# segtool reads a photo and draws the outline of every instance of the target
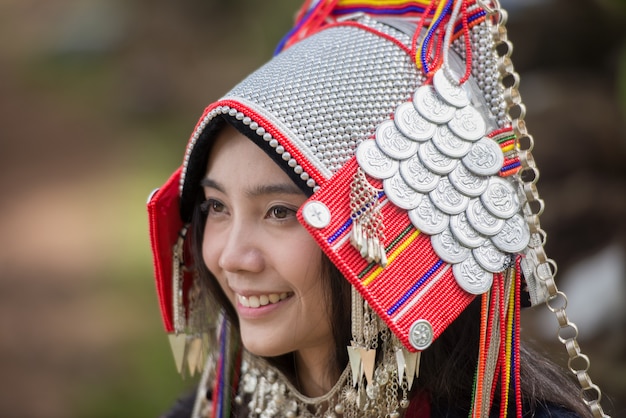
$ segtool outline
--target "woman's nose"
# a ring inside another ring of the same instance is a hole
[[[258,236],[258,232],[254,226],[234,223],[229,229],[225,237],[220,237],[224,240],[218,260],[218,264],[221,269],[231,272],[252,272],[256,273],[262,271],[264,267],[264,260],[262,248],[262,239]]]

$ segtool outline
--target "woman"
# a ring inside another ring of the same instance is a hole
[[[519,342],[519,308],[528,299],[535,305],[556,291],[549,273],[542,269],[538,223],[525,200],[533,197],[519,172],[520,166],[534,167],[527,151],[518,156],[519,122],[509,109],[520,105],[515,85],[507,91],[497,80],[513,71],[509,60],[496,53],[496,43],[507,46],[502,12],[474,1],[306,3],[276,56],[206,110],[192,135],[183,165],[149,201],[151,233],[161,305],[179,369],[198,370],[207,362],[194,405],[193,416],[503,416],[592,416],[576,390],[558,368]],[[602,411],[597,402],[589,402],[596,415]]]

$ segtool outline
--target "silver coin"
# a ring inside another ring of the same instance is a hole
[[[469,223],[464,212],[450,217],[450,229],[459,242],[463,245],[470,248],[475,248],[481,246],[488,239],[476,231]]]
[[[494,141],[486,137],[484,137],[473,144],[469,152],[462,160],[466,167],[473,173],[477,175],[488,176],[496,174],[500,171],[504,162],[504,156],[498,144]]]
[[[417,141],[424,141],[430,139],[434,133],[436,128],[436,125],[422,117],[417,111],[411,102],[405,102],[397,107],[394,116],[394,122],[399,131],[403,133],[407,138]]]
[[[486,189],[488,185],[488,177],[474,175],[462,164],[457,164],[454,170],[448,174],[448,178],[457,190],[466,195],[472,197],[480,196]]]
[[[453,106],[460,108],[470,104],[467,94],[462,86],[453,84],[447,76],[444,69],[440,69],[435,74],[433,78],[433,84],[438,94],[448,103]],[[458,79],[455,74],[450,74],[456,76],[453,78]]]
[[[434,336],[432,325],[427,320],[423,319],[419,319],[412,324],[409,330],[409,340],[412,346],[417,350],[423,351],[430,346],[433,340]]]
[[[424,197],[415,209],[408,211],[409,218],[414,226],[421,231],[429,235],[433,235],[441,233],[448,227],[449,221],[449,215],[442,212],[434,206],[429,198]]]
[[[302,213],[304,219],[307,224],[315,228],[322,229],[329,225],[332,218],[330,211],[326,205],[322,202],[315,200],[310,200],[303,206]]]
[[[379,149],[374,140],[366,140],[360,143],[356,151],[356,158],[359,165],[368,175],[378,179],[383,179],[391,177],[398,172],[399,166],[399,161],[390,158]]]
[[[530,238],[530,232],[527,224],[523,217],[519,214],[515,214],[506,221],[502,229],[498,234],[494,235],[491,239],[495,246],[502,251],[510,253],[518,253],[524,250],[528,245]]]
[[[430,197],[435,206],[442,211],[450,215],[455,215],[465,211],[468,205],[470,198],[458,192],[452,185],[447,178],[441,178],[435,189],[432,190],[429,194]]]
[[[400,160],[408,158],[416,154],[418,149],[419,143],[410,140],[401,133],[396,127],[393,121],[387,119],[376,128],[375,139],[378,146],[385,154],[392,158]]]
[[[488,236],[492,236],[500,232],[504,225],[504,220],[493,216],[483,205],[479,198],[470,199],[466,213],[469,224],[480,233]]]
[[[512,184],[508,181],[502,178],[493,176],[489,180],[489,182],[485,192],[480,197],[483,204],[490,213],[495,216],[503,219],[507,219],[520,210],[520,205],[518,196]]]
[[[413,103],[417,111],[426,119],[437,124],[441,124],[446,123],[451,120],[457,108],[446,103],[437,93],[432,85],[425,85],[418,88],[414,94],[413,99]]]
[[[419,193],[410,187],[402,178],[399,173],[397,173],[390,178],[383,180],[383,189],[390,201],[400,208],[407,210],[417,207],[420,202],[425,195]]]
[[[439,125],[437,128],[432,138],[432,141],[437,149],[446,156],[453,158],[461,158],[467,154],[471,150],[472,143],[461,139],[456,135],[445,125]]]
[[[402,177],[408,185],[417,191],[423,193],[427,193],[434,189],[440,179],[440,176],[434,173],[425,167],[420,160],[418,155],[414,155],[414,156],[406,160],[401,161],[399,170]]]
[[[473,249],[472,253],[475,259],[481,267],[490,272],[495,273],[501,272],[505,269],[509,262],[509,255],[497,249],[490,240],[483,242],[483,245]]]
[[[442,260],[451,264],[454,264],[462,262],[470,256],[470,249],[460,244],[448,227],[444,231],[438,234],[431,236],[431,244],[436,253]]]
[[[463,139],[470,141],[477,141],[485,135],[486,131],[486,125],[485,121],[477,109],[471,106],[467,106],[456,110],[452,118],[448,123],[448,127],[457,135]]]
[[[480,266],[474,258],[470,256],[462,262],[453,266],[453,273],[458,285],[468,293],[478,295],[485,293],[491,288],[493,281],[493,274],[487,271]]]
[[[431,140],[420,145],[418,152],[421,161],[428,169],[439,175],[446,175],[454,169],[458,163],[459,160],[448,157],[437,150]]]

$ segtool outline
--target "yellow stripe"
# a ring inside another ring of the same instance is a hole
[[[415,230],[400,246],[399,245],[388,258],[388,266],[392,263],[395,258],[402,252],[416,239],[419,234],[419,230]],[[379,276],[383,269],[382,267],[378,266],[373,272],[362,281],[363,287],[368,285]]]
[[[515,146],[515,144],[512,144],[502,148],[502,152],[505,153],[514,150]]]

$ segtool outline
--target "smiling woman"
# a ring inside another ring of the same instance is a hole
[[[197,394],[169,416],[350,417],[538,416],[545,417],[603,416],[599,391],[585,372],[576,373],[584,391],[597,393],[597,398],[584,401],[561,369],[526,346],[520,335],[520,306],[550,301],[560,320],[568,317],[553,302],[559,296],[541,242],[541,230],[532,203],[537,203],[536,168],[526,144],[533,139],[527,134],[504,26],[505,14],[494,1],[381,1],[307,1],[275,57],[206,109],[189,142],[183,165],[149,201],[157,283],[166,328],[171,336],[179,368],[198,370],[207,350],[206,363]],[[560,334],[571,349],[577,341]],[[577,348],[574,360],[584,357]]]
[[[203,181],[205,202],[201,206],[205,221],[202,256],[205,264],[236,311],[242,341],[247,350],[258,356],[275,357],[296,351],[298,373],[316,377],[312,384],[328,390],[333,384],[321,382],[327,365],[314,360],[328,358],[333,351],[334,344],[330,330],[330,320],[324,301],[321,249],[296,218],[296,211],[308,198],[264,152],[232,127],[228,127],[218,135],[209,156],[206,176]],[[236,171],[231,168],[234,160],[241,166]],[[321,370],[312,370],[313,366],[325,368]],[[302,384],[310,383],[307,378]]]

